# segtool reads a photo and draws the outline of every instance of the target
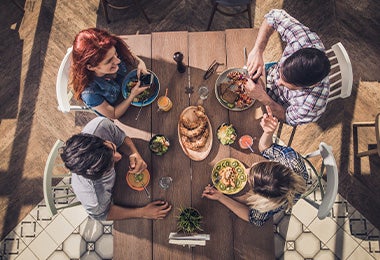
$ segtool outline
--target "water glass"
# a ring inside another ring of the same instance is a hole
[[[172,178],[169,176],[164,176],[166,177],[161,177],[159,180],[159,185],[161,189],[166,190],[169,188],[172,182]]]
[[[209,92],[208,87],[206,86],[201,86],[198,91],[198,93],[200,97],[200,99],[204,100],[207,99]]]

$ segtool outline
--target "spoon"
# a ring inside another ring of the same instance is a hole
[[[150,194],[145,185],[144,182],[140,182],[142,183],[142,187],[143,187],[148,198],[152,197],[150,195]]]
[[[244,144],[247,145],[247,146],[252,153],[254,153],[254,151],[252,147],[251,147],[247,141],[244,141]]]

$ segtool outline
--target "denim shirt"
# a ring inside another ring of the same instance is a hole
[[[110,105],[114,105],[120,96],[122,84],[124,79],[127,74],[127,68],[125,62],[121,61],[119,65],[119,69],[117,72],[116,78],[110,78],[106,76],[100,77],[95,77],[93,81],[89,83],[89,84],[82,93],[81,97],[84,103],[89,107],[95,107],[101,104],[106,100]]]

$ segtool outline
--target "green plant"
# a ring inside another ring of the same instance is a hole
[[[198,231],[204,231],[201,227],[201,223],[202,217],[198,210],[194,208],[190,207],[182,208],[183,207],[179,208],[179,213],[177,217],[177,230],[178,232],[182,232],[186,234],[189,234],[194,233]]]

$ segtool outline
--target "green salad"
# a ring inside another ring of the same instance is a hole
[[[227,124],[223,123],[218,129],[217,133],[217,137],[222,144],[225,145],[229,145],[234,143],[236,139],[237,135],[236,131],[232,124]]]
[[[161,155],[167,152],[169,148],[170,144],[168,140],[165,136],[161,135],[155,135],[151,140],[149,144],[149,147],[152,152],[158,155]]]

